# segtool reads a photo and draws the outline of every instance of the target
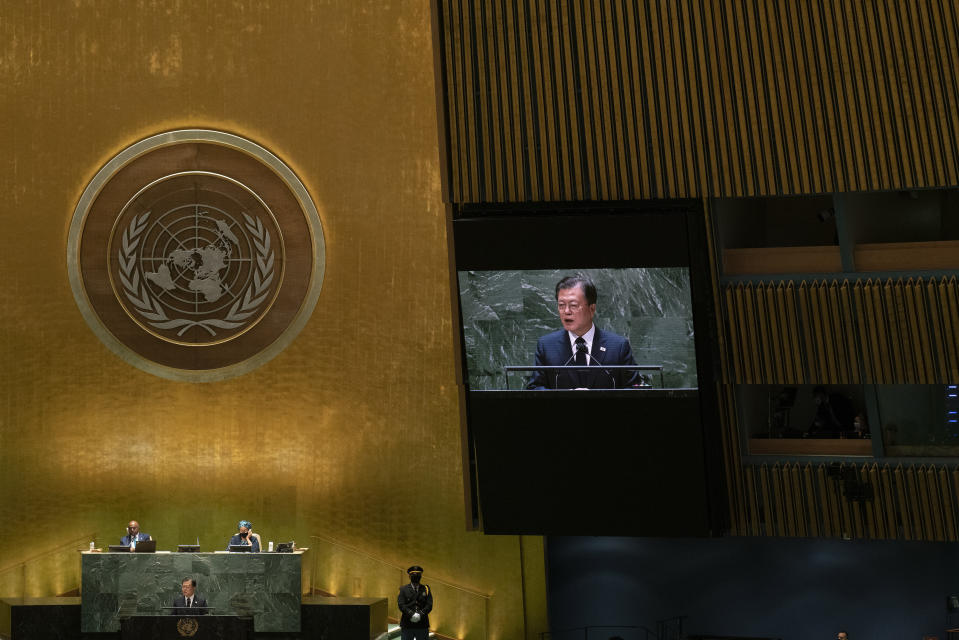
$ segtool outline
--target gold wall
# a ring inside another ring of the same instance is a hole
[[[2,306],[0,395],[0,580],[15,574],[18,562],[92,531],[99,546],[116,542],[132,517],[165,548],[199,538],[204,548],[224,547],[239,518],[250,518],[265,540],[295,540],[304,547],[313,534],[328,536],[395,565],[422,564],[431,576],[490,596],[488,638],[532,638],[546,628],[542,544],[540,538],[489,537],[466,531],[444,206],[441,194],[430,2],[330,1],[49,1],[0,4],[0,302]],[[275,359],[249,374],[222,383],[192,384],[163,380],[131,367],[109,352],[86,326],[74,302],[66,272],[66,242],[71,213],[85,185],[105,161],[134,141],[165,129],[214,128],[244,136],[271,150],[295,170],[317,204],[326,234],[326,276],[317,309],[297,340]],[[432,620],[439,631],[462,637],[485,637],[486,619],[450,612],[438,598]],[[49,595],[67,586],[53,574],[31,586],[29,595]],[[343,580],[320,571],[318,587]]]

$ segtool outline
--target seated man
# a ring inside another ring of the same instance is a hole
[[[174,598],[173,605],[175,607],[173,615],[203,615],[207,613],[207,604],[205,599],[196,594],[196,579],[187,577],[181,581],[181,595]]]
[[[260,551],[260,538],[258,534],[252,532],[252,522],[245,520],[241,520],[238,524],[238,533],[232,536],[228,544],[227,551],[231,545],[248,545],[252,546],[251,551],[255,553]]]
[[[149,534],[140,532],[138,521],[130,521],[127,528],[127,535],[121,538],[121,544],[128,547],[135,547],[138,542],[152,540],[152,538]]]
[[[635,365],[629,342],[626,338],[609,331],[601,330],[592,323],[596,310],[596,289],[592,281],[583,276],[564,277],[556,286],[556,296],[560,318],[563,328],[538,339],[534,365],[554,366],[577,365],[596,366],[596,371],[537,371],[530,378],[527,388],[532,390],[585,388],[616,389],[639,386],[641,378],[636,370],[603,370],[600,365]]]

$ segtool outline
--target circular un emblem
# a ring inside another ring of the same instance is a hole
[[[324,237],[318,213],[304,186],[284,163],[265,149],[243,138],[217,131],[181,130],[154,136],[126,148],[103,167],[86,188],[75,210],[68,242],[68,268],[74,296],[88,324],[108,347],[128,362],[148,372],[171,379],[209,381],[238,376],[269,360],[289,344],[306,322],[319,296],[325,261]]]
[[[195,636],[199,628],[198,621],[194,618],[180,618],[177,622],[177,628],[178,634],[182,637],[191,637]]]

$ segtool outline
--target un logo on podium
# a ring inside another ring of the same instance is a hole
[[[303,184],[279,158],[253,142],[220,131],[180,130],[151,137],[126,148],[105,165],[89,183],[75,210],[69,237],[67,263],[75,298],[89,326],[111,350],[131,364],[156,375],[179,380],[209,381],[240,375],[270,359],[291,342],[307,320],[318,299],[325,263],[325,245],[319,215]]]
[[[177,622],[177,631],[180,637],[191,637],[195,636],[199,628],[198,622],[196,618],[180,618]]]

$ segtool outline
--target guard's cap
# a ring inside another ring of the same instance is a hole
[[[423,573],[423,568],[417,565],[416,565],[409,567],[407,571],[408,574],[417,573]]]

